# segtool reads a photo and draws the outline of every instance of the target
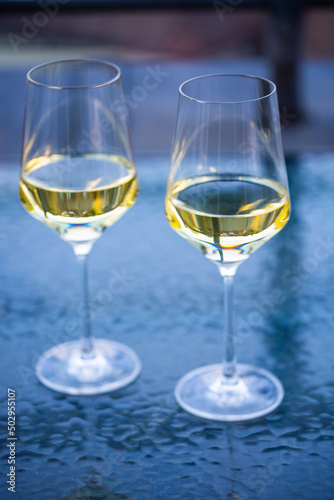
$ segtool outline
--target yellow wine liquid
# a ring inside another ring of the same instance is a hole
[[[22,170],[19,193],[21,201],[30,214],[58,232],[66,241],[78,243],[93,240],[99,237],[102,231],[119,219],[128,208],[135,202],[138,190],[138,184],[134,165],[120,157],[112,155],[89,155],[82,157],[69,157],[58,155],[53,155],[49,157],[44,156],[33,160],[26,164]]]
[[[242,261],[280,230],[287,222],[289,218],[289,197],[286,189],[278,183],[271,180],[245,176],[230,176],[225,178],[217,175],[208,175],[185,179],[176,183],[169,188],[166,200],[166,212],[168,221],[175,230],[201,251],[211,260],[222,262],[235,262]]]

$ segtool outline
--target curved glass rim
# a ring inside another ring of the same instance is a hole
[[[220,73],[216,74],[208,74],[195,77],[187,80],[180,85],[179,89],[179,93],[184,97],[188,99],[199,103],[208,104],[236,104],[248,102],[258,101],[262,99],[268,98],[276,92],[276,85],[270,80],[266,78],[247,74],[229,73]],[[183,87],[187,84],[196,80],[204,79],[211,77],[240,77],[252,79],[261,81],[265,81],[272,86],[272,91],[263,96],[251,99],[238,100],[232,101],[225,101],[221,100],[217,101],[203,100],[192,97],[185,92],[184,93]]]
[[[121,75],[121,71],[119,67],[115,64],[107,61],[98,59],[83,58],[79,58],[75,59],[66,59],[56,60],[40,64],[30,69],[27,74],[27,82],[46,88],[59,90],[84,89],[90,89],[102,87],[110,84],[115,82],[120,79]],[[96,63],[102,66],[107,66],[111,67],[116,70],[116,74],[114,77],[100,83],[92,85],[88,85],[64,86],[50,85],[40,82],[32,77],[32,73],[44,67],[64,63],[72,63],[78,62],[87,63]]]

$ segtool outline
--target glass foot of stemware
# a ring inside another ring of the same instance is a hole
[[[135,353],[128,347],[122,344],[102,339],[95,339],[92,350],[88,353],[83,351],[81,341],[68,342],[55,346],[43,354],[37,363],[36,370],[37,377],[46,386],[56,391],[74,395],[91,395],[105,393],[119,389],[129,384],[135,380],[141,371],[141,362]]]
[[[190,413],[203,418],[220,421],[241,421],[255,419],[271,412],[278,407],[284,396],[284,390],[280,381],[273,375],[267,371],[256,367],[241,364],[237,364],[236,376],[232,379],[228,379],[222,375],[222,365],[217,364],[202,367],[187,374],[179,381],[175,389],[175,396],[178,403],[182,408]]]

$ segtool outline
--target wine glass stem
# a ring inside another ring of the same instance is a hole
[[[93,340],[91,324],[91,316],[89,296],[88,279],[88,254],[77,256],[77,260],[79,264],[80,268],[83,298],[82,307],[83,329],[82,341],[83,351],[88,354],[92,350],[93,346]]]
[[[225,327],[224,340],[224,350],[225,350],[223,362],[223,375],[231,380],[235,376],[236,368],[235,343],[234,320],[233,295],[234,276],[228,275],[223,276],[225,289],[224,294]]]

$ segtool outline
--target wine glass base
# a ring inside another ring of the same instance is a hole
[[[136,379],[141,370],[141,362],[135,353],[128,347],[122,344],[104,339],[95,339],[91,351],[85,352],[80,341],[67,342],[56,346],[44,353],[38,361],[36,368],[37,377],[45,386],[59,392],[75,395],[94,395],[114,391],[128,385]]]
[[[280,381],[268,371],[248,365],[238,364],[235,378],[228,379],[222,375],[222,365],[215,364],[199,368],[185,375],[178,383],[175,389],[175,396],[179,405],[188,412],[199,417],[219,421],[242,421],[254,419],[265,415],[276,409],[280,404],[284,396],[284,390]]]

